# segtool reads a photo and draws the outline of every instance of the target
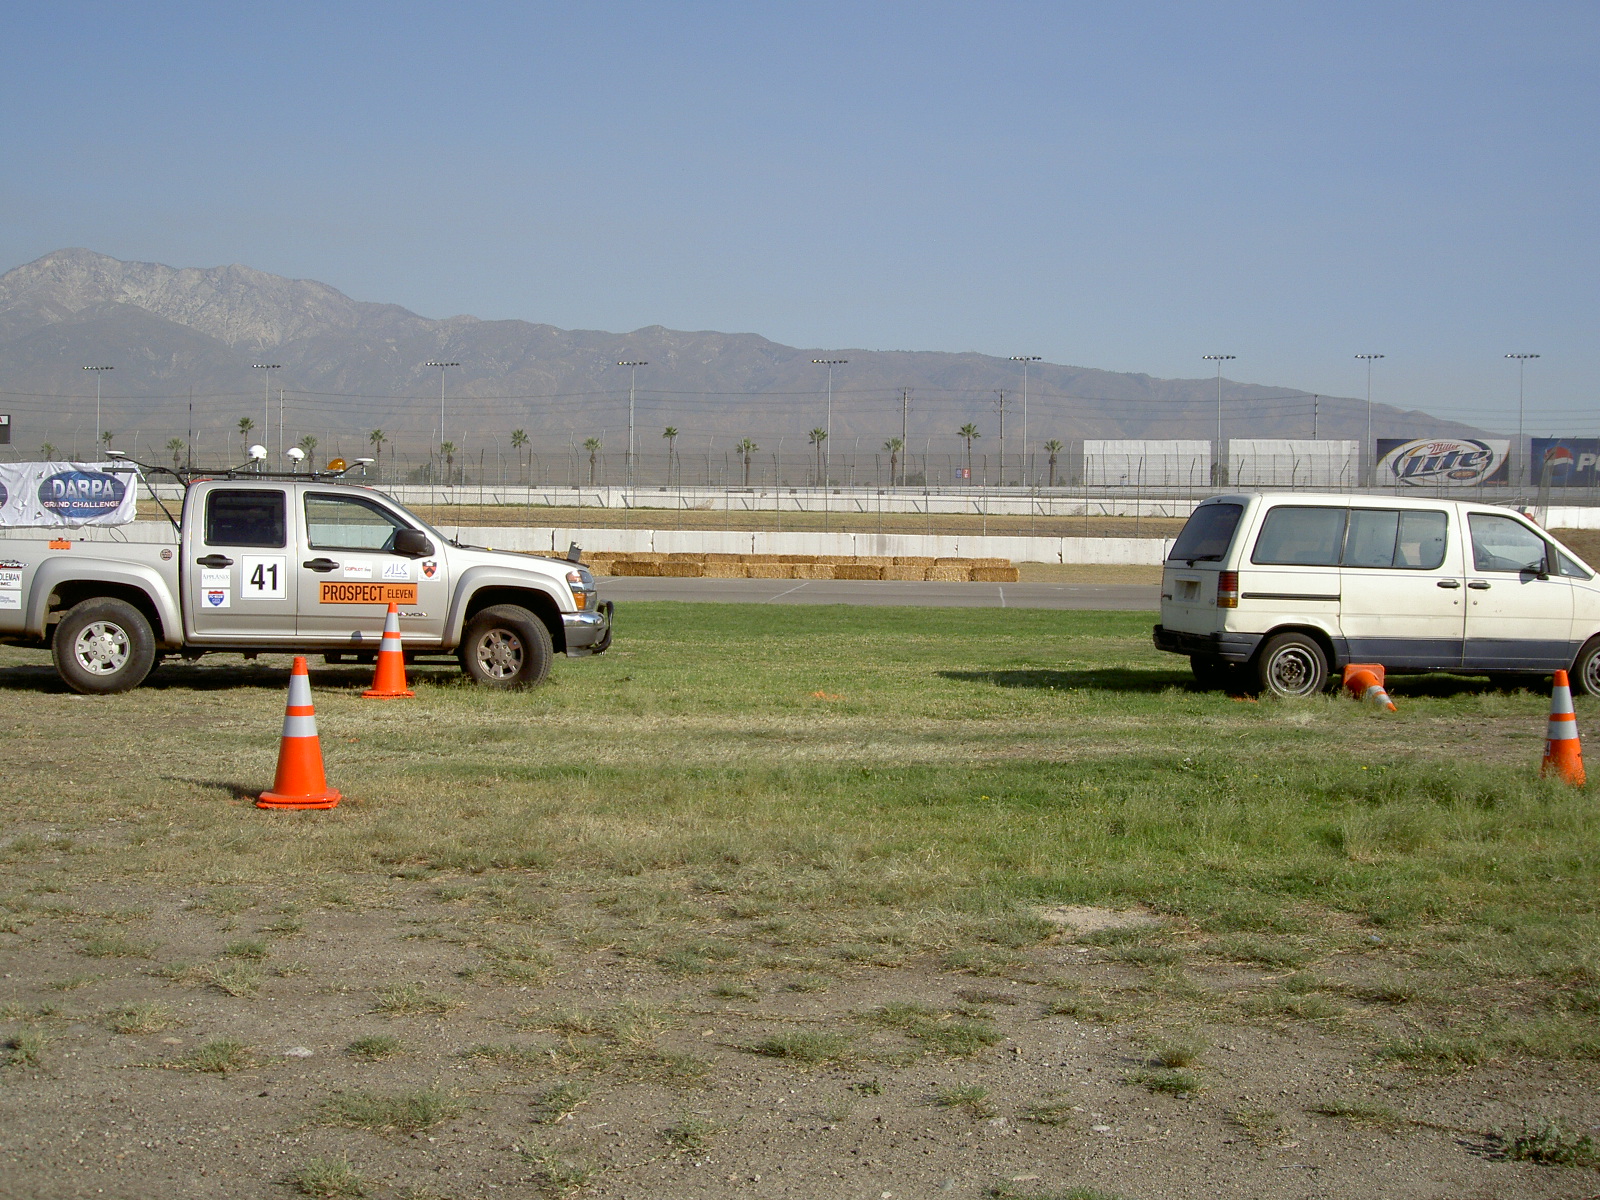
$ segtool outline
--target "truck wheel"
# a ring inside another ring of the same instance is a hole
[[[517,605],[494,605],[479,612],[467,623],[459,653],[464,672],[478,684],[495,687],[531,687],[542,683],[548,675],[553,657],[553,643],[548,629],[533,613]]]
[[[106,694],[127,691],[141,684],[152,668],[155,657],[154,633],[146,617],[131,604],[115,598],[96,598],[82,602],[70,609],[57,626],[52,645],[54,661],[59,675],[68,686],[81,693]]]
[[[1260,650],[1256,660],[1256,674],[1261,690],[1279,698],[1293,698],[1313,696],[1321,692],[1328,682],[1328,663],[1324,651],[1315,640],[1305,635],[1291,632],[1277,635],[1267,640]]]
[[[1595,637],[1585,644],[1574,661],[1569,676],[1569,681],[1574,691],[1592,697],[1600,697],[1600,637]]]

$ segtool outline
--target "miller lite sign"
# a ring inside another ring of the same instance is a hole
[[[1378,458],[1377,482],[1381,485],[1397,485],[1419,487],[1466,487],[1507,482],[1510,441],[1450,438],[1431,439],[1379,439],[1376,446]]]

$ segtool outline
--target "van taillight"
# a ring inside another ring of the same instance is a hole
[[[1232,571],[1225,571],[1218,574],[1216,605],[1220,608],[1237,608],[1239,599],[1239,581],[1238,572]]]

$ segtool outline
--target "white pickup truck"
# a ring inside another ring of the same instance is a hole
[[[557,650],[573,658],[604,652],[610,644],[613,606],[599,600],[592,573],[579,562],[476,548],[447,539],[395,501],[375,490],[334,476],[270,477],[241,472],[188,482],[173,537],[167,544],[54,537],[0,540],[0,642],[50,648],[61,679],[80,693],[112,693],[137,687],[165,654],[194,659],[209,651],[322,653],[330,662],[377,652],[389,603],[397,603],[406,656],[453,655],[470,678],[489,687],[532,686],[544,681]]]

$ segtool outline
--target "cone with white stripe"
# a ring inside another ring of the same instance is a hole
[[[1554,773],[1564,781],[1574,786],[1581,786],[1586,782],[1568,674],[1563,670],[1556,670],[1553,677],[1551,710],[1547,728],[1547,745],[1541,768],[1541,775]]]
[[[1349,664],[1344,671],[1344,686],[1357,698],[1375,703],[1392,711],[1398,710],[1383,686],[1383,666],[1375,664]]]
[[[412,698],[414,694],[407,686],[397,604],[391,602],[388,607],[372,688],[363,693],[363,698]]]
[[[277,809],[332,809],[339,801],[342,793],[327,786],[316,726],[306,658],[296,655],[293,665],[276,773],[272,789],[262,794],[257,801],[257,807]]]

